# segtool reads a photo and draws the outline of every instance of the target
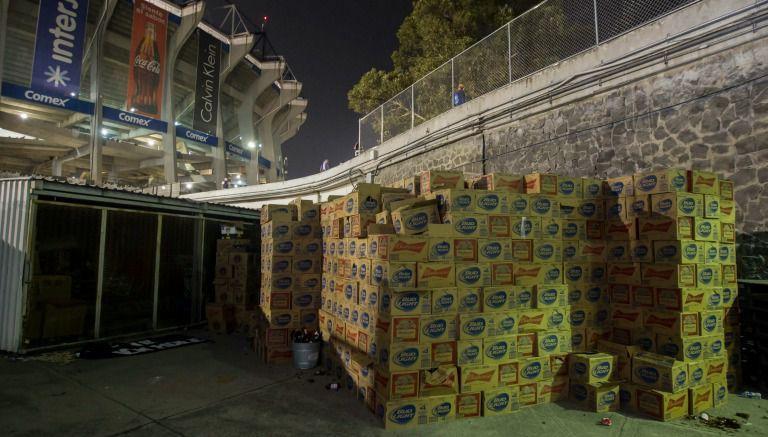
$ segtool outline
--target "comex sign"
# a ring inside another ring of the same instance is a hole
[[[44,92],[5,82],[2,83],[2,95],[6,97],[27,101],[49,106],[70,110],[86,114],[93,114],[93,104],[86,101],[54,95]]]
[[[167,129],[167,123],[163,121],[137,114],[108,107],[104,107],[102,111],[103,117],[106,119],[112,120],[164,133]]]
[[[176,126],[176,133],[177,137],[181,137],[200,143],[209,145],[214,147],[218,146],[218,138],[215,136],[181,126]]]

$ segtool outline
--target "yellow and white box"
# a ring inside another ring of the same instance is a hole
[[[455,264],[451,262],[430,262],[426,263],[417,263],[417,276],[416,283],[418,287],[426,289],[435,288],[452,287],[457,284],[455,282],[456,275],[455,268]]]
[[[456,395],[444,395],[442,396],[432,396],[421,398],[425,405],[425,408],[420,412],[419,422],[428,424],[449,422],[455,420],[456,416]]]
[[[497,365],[514,361],[517,357],[517,348],[516,344],[517,338],[516,334],[512,336],[485,338],[483,341],[483,365]]]
[[[635,392],[637,409],[641,412],[659,420],[666,421],[683,417],[688,414],[688,394],[686,390],[678,393],[672,393],[638,387]]]
[[[517,300],[515,292],[516,287],[512,286],[496,286],[494,287],[485,287],[482,292],[483,296],[483,304],[484,312],[501,312],[515,309],[517,306]]]
[[[559,307],[564,307],[568,305],[568,285],[537,285],[534,287],[535,299],[535,307],[541,309]]]
[[[676,169],[669,169],[660,171],[634,174],[634,184],[636,193],[650,194],[670,192],[685,192],[688,188],[688,176],[686,170]]]
[[[509,202],[508,195],[505,191],[475,190],[475,211],[481,213],[488,214],[509,213]]]
[[[420,342],[425,343],[451,341],[457,339],[456,322],[456,317],[452,314],[441,315],[421,316],[420,321],[420,330],[421,328]]]
[[[440,288],[431,291],[431,314],[435,315],[442,314],[456,314],[458,307],[458,297],[456,288],[446,287],[448,288]]]
[[[457,362],[459,366],[472,365],[479,365],[483,364],[483,339],[478,339],[474,340],[457,340]]]
[[[651,214],[669,217],[703,217],[704,213],[703,204],[704,200],[703,195],[683,192],[670,192],[672,193],[651,194]]]
[[[648,387],[654,388],[662,391],[676,393],[685,390],[688,386],[687,364],[681,361],[678,361],[673,358],[646,352],[638,353],[633,359],[632,368],[632,382]]]
[[[531,195],[529,199],[530,209],[530,214],[535,217],[556,218],[559,216],[559,205],[557,197],[553,196],[536,194],[537,195]]]
[[[708,194],[712,194],[719,195],[719,179],[716,173],[705,171],[693,170],[689,172],[690,188],[693,193]]]
[[[721,232],[720,228],[721,224],[718,219],[707,219],[699,217],[695,217],[694,222],[693,231],[695,240],[716,242],[721,240]],[[729,243],[733,241],[725,241]]]
[[[458,308],[458,313],[462,314],[471,313],[477,313],[483,311],[482,302],[482,288],[457,288]]]
[[[510,216],[510,238],[515,239],[530,239],[541,235],[541,217],[523,216]]]
[[[460,389],[461,393],[482,391],[498,388],[498,365],[484,366],[463,366],[459,368],[460,378]]]
[[[547,331],[537,333],[537,355],[542,357],[557,354],[564,354],[572,351],[571,334],[567,331]]]
[[[578,354],[572,354],[569,358],[569,375],[572,381],[586,383],[596,383],[609,381],[612,374],[615,361],[615,356],[604,353],[580,353]]]
[[[654,252],[654,259],[656,263],[679,264],[699,264],[705,262],[705,252],[704,243],[700,241],[690,240],[663,240],[653,242]]]
[[[508,239],[501,238],[497,239],[480,239],[478,242],[478,262],[488,262],[509,261],[513,260],[511,245],[512,240]]]
[[[534,263],[558,263],[563,261],[562,258],[563,247],[561,241],[551,240],[533,240],[533,246],[532,257]]]
[[[633,176],[624,176],[620,177],[606,179],[603,184],[603,193],[606,198],[613,197],[623,197],[634,196],[635,192],[634,185]]]
[[[519,388],[515,386],[508,386],[506,387],[483,391],[483,417],[489,417],[512,413],[519,410]]]
[[[456,263],[456,283],[457,287],[462,287],[466,288],[473,287],[488,286],[492,285],[491,276],[490,265],[486,263]]]
[[[520,360],[520,380],[521,384],[541,381],[552,377],[551,369],[548,357],[531,357],[529,358],[524,358]]]
[[[487,215],[472,213],[454,213],[453,212],[446,214],[443,218],[443,223],[450,224],[452,225],[455,233],[460,236],[478,238],[484,238],[488,236],[488,228]]]

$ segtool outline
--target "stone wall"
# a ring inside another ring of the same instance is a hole
[[[478,134],[380,169],[376,182],[386,183],[429,169],[459,169],[471,173],[482,172],[483,140],[485,140],[485,172],[501,172],[522,174],[539,171],[580,176],[610,177],[669,167],[711,170],[734,180],[741,256],[754,256],[757,273],[743,272],[744,276],[768,278],[765,255],[768,251],[768,58],[768,43],[758,40],[605,92],[597,88],[591,98],[554,104],[550,110],[536,114],[512,114],[511,120],[500,127],[483,130]]]

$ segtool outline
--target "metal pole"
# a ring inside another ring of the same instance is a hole
[[[411,129],[413,129],[414,125],[415,112],[414,107],[415,109],[414,92],[414,88],[412,84],[411,87],[411,109]]]
[[[454,58],[452,58],[451,61],[451,88],[449,94],[450,102],[450,106],[453,107],[453,92],[456,88],[455,82],[454,71]]]
[[[102,209],[99,246],[99,252],[98,271],[95,310],[95,315],[94,338],[100,338],[101,330],[101,319],[103,295],[104,273],[105,247],[107,227],[107,219],[108,212],[106,209]]]
[[[595,38],[595,45],[598,46],[600,41],[599,36],[598,19],[598,15],[597,0],[593,0],[594,16]]]
[[[511,23],[509,22],[507,23],[508,43],[508,73],[509,83],[513,82],[512,81],[512,70],[511,49],[512,49],[511,42]]]
[[[383,144],[384,140],[384,127],[385,129],[384,120],[384,106],[383,103],[380,107],[381,111],[380,110],[381,116],[381,120],[380,139],[380,143],[378,144]]]
[[[358,143],[362,149],[363,146],[362,139],[361,131],[362,119],[362,118],[359,118],[358,121]]]
[[[154,272],[153,301],[152,330],[157,330],[158,312],[159,284],[161,260],[162,229],[163,219],[163,215],[159,214],[158,218],[156,234],[155,271]]]

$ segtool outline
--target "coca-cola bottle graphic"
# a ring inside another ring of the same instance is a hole
[[[158,111],[158,89],[160,82],[160,64],[159,53],[156,41],[156,36],[155,25],[152,23],[146,23],[143,37],[136,48],[134,62],[134,72],[135,88],[133,98],[132,96],[133,106],[139,111],[147,114],[156,115]]]

